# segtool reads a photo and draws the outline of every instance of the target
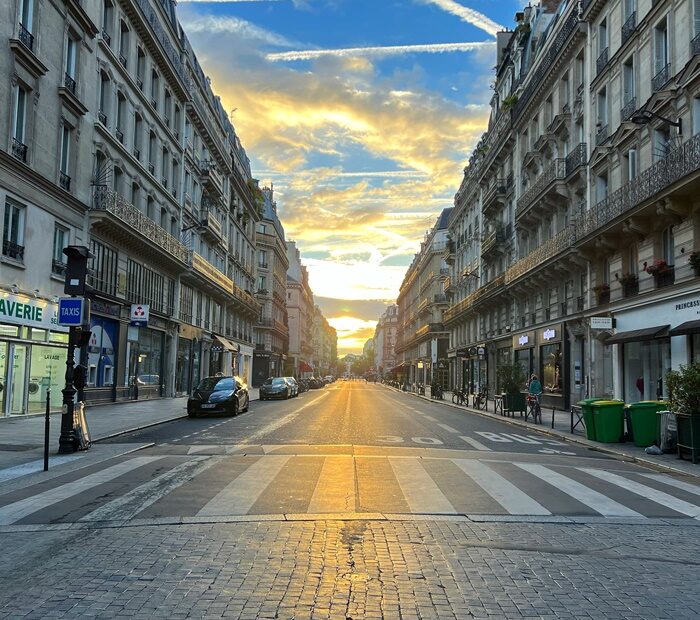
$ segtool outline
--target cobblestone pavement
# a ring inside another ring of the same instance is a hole
[[[699,525],[681,521],[674,525],[568,525],[525,523],[474,523],[435,519],[397,521],[353,520],[192,524],[173,526],[24,531],[3,534],[2,578],[0,617],[203,618],[469,618],[700,618]]]

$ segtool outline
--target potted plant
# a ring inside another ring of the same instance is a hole
[[[596,296],[598,306],[599,305],[609,303],[610,299],[610,286],[606,283],[602,283],[602,284],[595,286],[593,290]]]
[[[639,279],[637,274],[633,273],[626,273],[618,278],[623,290],[623,297],[627,297],[632,296],[637,294],[639,289]]]
[[[679,370],[669,372],[666,377],[669,395],[669,407],[676,415],[678,439],[678,452],[680,459],[685,454],[689,454],[693,463],[697,463],[700,456],[700,363],[695,362],[688,365],[681,365]]]
[[[656,286],[658,288],[672,284],[674,281],[674,267],[670,265],[663,259],[659,259],[655,258],[650,266],[645,262],[644,270],[654,277]]]
[[[502,106],[501,106],[503,110],[507,110],[513,107],[518,101],[518,95],[511,94],[502,100]]]
[[[700,276],[700,251],[694,250],[689,254],[688,261],[693,269],[696,276]]]
[[[504,412],[517,412],[525,413],[525,394],[521,391],[526,383],[526,379],[522,367],[517,363],[498,365],[496,372],[498,381],[504,394]]]

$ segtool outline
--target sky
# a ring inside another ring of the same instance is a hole
[[[194,0],[178,0],[178,15],[216,94],[220,96],[251,161],[252,174],[264,185],[274,184],[278,211],[288,239],[297,241],[316,301],[339,334],[339,354],[360,353],[387,304],[395,301],[406,270],[441,210],[452,206],[470,152],[487,125],[495,59],[495,32],[512,27],[514,14],[524,2],[511,0]]]

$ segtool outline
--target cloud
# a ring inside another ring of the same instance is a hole
[[[239,35],[248,39],[286,48],[294,44],[282,36],[261,28],[245,20],[234,17],[224,17],[209,15],[205,15],[191,21],[187,25],[186,29],[188,33],[196,34],[200,33],[211,34],[219,34],[226,33]],[[187,0],[190,2],[201,2],[205,0]],[[255,1],[264,1],[262,0],[252,0]]]
[[[178,0],[178,4],[195,3],[206,4],[224,4],[241,3],[264,2],[279,2],[284,0]]]
[[[479,28],[491,35],[495,36],[497,32],[505,30],[505,28],[478,11],[464,6],[452,0],[420,0],[422,3],[435,5],[447,12],[458,17],[462,20]]]
[[[346,57],[360,56],[381,57],[414,53],[433,53],[468,52],[486,48],[493,48],[495,42],[489,41],[483,42],[471,42],[428,44],[422,44],[395,46],[384,46],[305,50],[271,53],[266,55],[267,60],[274,61],[289,61],[317,59],[325,56]]]

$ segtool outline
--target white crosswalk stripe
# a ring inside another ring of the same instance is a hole
[[[103,505],[82,517],[79,521],[127,520],[131,519],[144,510],[179,487],[188,482],[201,473],[220,462],[223,457],[199,457],[194,459],[180,463],[168,471],[145,483],[138,486],[127,493]]]
[[[312,514],[355,511],[355,472],[354,459],[350,456],[334,456],[325,458],[314,492],[308,507],[307,512]]]
[[[408,457],[390,457],[389,461],[397,481],[407,503],[413,513],[450,514],[456,514],[455,509],[428,473],[424,469],[419,459]]]
[[[0,525],[8,525],[16,522],[33,513],[85,492],[90,489],[115,479],[142,466],[164,458],[160,456],[144,456],[142,457],[135,457],[96,473],[90,474],[75,481],[69,482],[0,508]]]
[[[241,515],[246,514],[284,466],[293,457],[285,455],[268,455],[260,458],[221,491],[198,512],[198,516]]]
[[[460,459],[451,459],[455,464],[471,478],[488,494],[494,499],[509,513],[515,515],[551,515],[550,511],[530,497],[487,465],[479,461]]]
[[[642,475],[648,478],[690,493],[696,495],[700,496],[700,486],[694,485],[671,477],[666,475],[660,474],[643,473]]]
[[[461,439],[470,445],[477,450],[484,451],[492,451],[492,449],[486,446],[482,443],[468,436],[464,436],[460,435],[460,439]]]
[[[515,463],[515,465],[537,477],[604,516],[611,517],[642,517],[641,514],[582,484],[547,467],[532,463]]]
[[[696,519],[700,519],[700,506],[695,505],[658,490],[636,482],[613,473],[590,468],[580,467],[579,469],[584,472],[638,495],[685,515],[692,517]]]

